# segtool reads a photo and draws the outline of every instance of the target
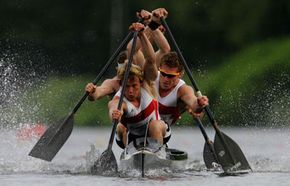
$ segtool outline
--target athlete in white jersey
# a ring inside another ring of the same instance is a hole
[[[141,95],[139,107],[137,107],[130,101],[125,97],[124,100],[123,100],[127,107],[126,110],[126,114],[122,116],[121,121],[126,128],[134,135],[140,136],[144,135],[144,131],[146,131],[147,126],[150,121],[153,120],[159,120],[160,117],[158,111],[158,101],[151,96],[145,89],[141,87]],[[120,97],[121,91],[122,90],[119,90],[116,95]]]
[[[183,67],[180,63],[177,54],[174,52],[169,52],[162,57],[160,63],[159,72],[155,83],[158,94],[159,110],[160,116],[161,114],[161,119],[165,121],[169,126],[173,124],[178,120],[180,116],[186,109],[195,117],[200,117],[202,113],[203,108],[208,104],[208,100],[206,96],[196,97],[194,91],[191,86],[186,85],[184,81],[180,79],[183,74]]]
[[[128,80],[126,83],[123,102],[120,111],[117,107],[120,100],[120,95],[115,95],[108,105],[110,120],[117,120],[121,122],[117,126],[117,142],[122,149],[128,143],[127,136],[129,132],[129,141],[131,136],[132,138],[146,135],[157,140],[161,144],[165,143],[163,139],[166,134],[167,125],[161,120],[159,120],[158,105],[154,83],[158,72],[155,60],[154,50],[148,39],[142,30],[144,29],[144,24],[136,23],[131,25],[131,29],[139,31],[138,37],[141,43],[144,56],[146,60],[142,71],[141,67],[132,64],[130,71]],[[123,81],[125,70],[125,65],[118,68],[118,78]]]
[[[175,123],[180,117],[180,108],[178,108],[178,91],[181,86],[185,85],[185,82],[181,79],[180,78],[177,84],[171,91],[169,94],[163,97],[158,93],[159,111],[160,114],[163,121],[169,125],[171,125]],[[159,72],[155,83],[156,87],[156,90],[159,90],[160,74],[160,72]]]

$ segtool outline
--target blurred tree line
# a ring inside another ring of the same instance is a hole
[[[130,1],[126,0],[85,0],[81,1],[69,0],[53,0],[49,1],[39,0],[0,0],[0,34],[1,56],[6,55],[10,52],[23,53],[32,52],[40,52],[48,60],[34,60],[33,63],[49,63],[51,69],[58,70],[63,73],[96,73],[107,60],[120,43],[128,31],[128,26],[137,19],[134,13],[142,9],[152,10],[159,7],[164,7],[170,12],[167,21],[180,47],[191,66],[197,68],[201,66],[214,67],[220,63],[223,58],[255,42],[271,38],[282,37],[290,34],[290,1],[284,0],[267,0],[261,1],[241,0],[237,1],[225,0],[214,1],[210,0],[184,0],[180,1],[166,0],[153,1],[149,0]]]
[[[210,0],[184,0],[180,1],[166,0],[141,0],[137,1],[119,0],[85,0],[81,1],[57,0],[46,1],[42,0],[0,0],[0,81],[0,111],[9,106],[14,107],[13,100],[20,95],[19,100],[25,101],[23,105],[10,109],[21,120],[26,117],[16,112],[28,111],[28,119],[39,114],[39,120],[48,123],[65,115],[72,108],[83,92],[85,84],[93,79],[127,34],[129,25],[133,22],[137,21],[136,12],[145,9],[151,11],[160,7],[166,8],[169,13],[167,21],[173,34],[189,65],[192,69],[205,94],[209,96],[211,105],[221,123],[228,125],[247,125],[253,121],[262,121],[262,126],[266,123],[280,124],[289,123],[288,115],[290,88],[289,60],[290,40],[290,1],[282,0],[269,0],[259,1],[241,0],[237,1],[223,0],[216,1]],[[97,120],[104,124],[109,123],[106,109],[108,100],[104,99],[95,104],[85,103],[78,113],[77,123],[83,125],[95,125]],[[192,123],[192,119],[188,117],[183,117],[181,123]],[[31,83],[28,79],[37,79],[38,83]],[[113,73],[106,73],[106,77],[112,77]],[[113,66],[109,71],[115,71]],[[51,120],[46,122],[44,118]]]

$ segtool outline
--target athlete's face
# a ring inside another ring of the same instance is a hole
[[[139,76],[134,75],[132,76],[130,75],[127,82],[126,87],[125,93],[124,93],[126,98],[130,101],[134,101],[138,99],[140,97],[141,93],[141,89],[142,83],[141,83],[139,78],[137,77]]]
[[[163,64],[159,69],[160,73],[160,80],[159,85],[162,89],[166,90],[170,89],[174,87],[178,81],[180,77],[180,74],[177,67],[172,68],[167,66]]]

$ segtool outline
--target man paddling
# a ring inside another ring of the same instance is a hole
[[[139,23],[134,23],[131,27],[132,30],[139,31],[139,37],[145,59],[144,68],[144,72],[139,66],[132,64],[129,74],[129,77],[125,88],[123,104],[120,110],[116,109],[119,102],[121,91],[119,90],[113,99],[108,104],[110,120],[117,120],[121,122],[117,126],[117,136],[116,140],[118,145],[123,148],[131,141],[139,137],[149,136],[156,140],[161,144],[166,143],[165,139],[167,126],[160,118],[158,111],[158,102],[155,98],[156,94],[153,84],[157,74],[157,68],[155,60],[154,51],[152,46],[142,29],[143,30],[145,26]],[[117,74],[121,81],[123,81],[125,70],[125,64],[118,69]]]
[[[162,26],[160,20],[167,17],[168,13],[164,8],[158,8],[152,12],[152,14],[146,11],[141,11],[140,14],[144,17],[153,17],[148,25],[148,26],[153,34],[152,39],[156,42],[160,49],[159,51],[161,52],[158,56],[156,53],[156,62],[159,69],[158,75],[156,81],[155,80],[156,89],[158,93],[159,111],[162,120],[164,120],[169,126],[168,131],[171,125],[175,123],[179,119],[181,114],[187,109],[193,117],[201,117],[203,108],[208,105],[208,99],[206,96],[196,97],[194,91],[191,86],[186,85],[186,83],[181,79],[184,72],[183,67],[180,62],[178,56],[175,52],[170,52],[170,47],[165,37],[159,33],[154,32],[161,26]]]
[[[194,91],[191,86],[187,85],[181,78],[184,70],[182,65],[180,64],[178,56],[175,52],[171,52],[166,54],[161,58],[158,76],[155,82],[156,88],[158,93],[159,111],[162,119],[170,126],[175,123],[179,119],[181,114],[187,109],[192,116],[197,117],[201,117],[203,108],[208,105],[208,99],[206,96],[196,97]]]

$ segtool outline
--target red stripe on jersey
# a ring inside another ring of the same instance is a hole
[[[180,115],[179,111],[177,107],[173,107],[162,105],[164,104],[159,103],[159,111],[160,115],[172,115],[173,120],[172,123],[173,124],[179,119]]]
[[[157,115],[156,119],[157,117],[158,119],[158,103],[154,98],[149,105],[143,110],[138,114],[136,116],[130,117],[126,118],[128,117],[122,117],[121,119],[121,123],[125,124],[126,125],[128,123],[137,123],[144,120],[145,119],[153,112],[155,111],[156,116]]]

